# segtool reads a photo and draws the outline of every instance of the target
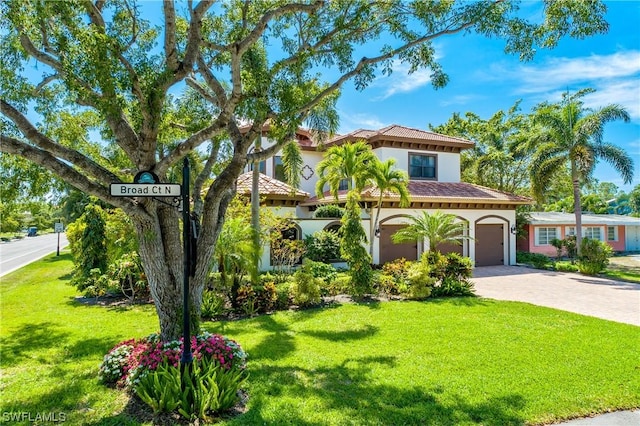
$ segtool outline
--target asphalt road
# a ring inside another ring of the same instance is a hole
[[[51,253],[56,253],[58,246],[58,234],[47,234],[34,237],[26,237],[22,239],[13,241],[0,243],[0,276],[7,274],[41,258]],[[60,249],[66,247],[68,243],[65,233],[60,233]]]

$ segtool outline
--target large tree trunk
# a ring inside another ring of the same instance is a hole
[[[147,218],[134,218],[134,223],[138,234],[139,252],[159,320],[161,339],[166,340],[178,339],[182,333],[181,327],[182,309],[183,250],[179,232],[177,213],[173,214],[174,218],[170,218],[168,213],[161,214],[157,212]],[[168,221],[173,221],[173,227],[169,225]],[[165,221],[161,220],[160,216],[165,216]]]

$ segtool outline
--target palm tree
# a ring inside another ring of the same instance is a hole
[[[423,241],[425,238],[429,240],[429,252],[437,252],[437,246],[443,243],[448,243],[461,245],[463,240],[471,240],[472,238],[465,234],[466,227],[464,223],[460,222],[456,222],[456,216],[452,214],[444,213],[438,210],[431,214],[423,210],[421,216],[410,217],[410,223],[392,235],[392,242],[399,243],[417,241]]]
[[[543,193],[549,186],[559,171],[563,169],[568,163],[572,181],[576,222],[576,242],[579,257],[582,239],[581,206],[580,185],[591,178],[597,161],[603,159],[619,172],[625,183],[631,183],[633,176],[634,167],[632,158],[622,149],[612,144],[603,141],[604,125],[609,122],[622,119],[625,123],[630,121],[629,114],[623,107],[613,104],[594,110],[584,108],[581,98],[587,94],[594,92],[594,89],[584,89],[573,95],[564,94],[562,102],[555,104],[543,103],[535,109],[534,122],[540,125],[544,131],[533,142],[538,145],[531,167],[531,176],[533,195],[540,201],[543,197]]]
[[[331,194],[337,199],[340,183],[343,179],[347,179],[347,189],[361,191],[371,177],[371,166],[377,159],[373,153],[370,146],[364,141],[358,141],[354,143],[348,143],[338,146],[332,146],[326,152],[323,159],[317,166],[317,171],[319,179],[316,185],[316,192],[319,197],[323,195],[324,187],[328,183]]]
[[[393,158],[383,162],[376,161],[371,169],[373,176],[371,180],[379,190],[376,215],[373,226],[374,231],[374,235],[378,235],[378,226],[382,203],[382,198],[385,193],[397,193],[400,197],[400,206],[405,207],[409,205],[409,192],[407,186],[408,177],[405,171],[394,169],[395,161]],[[370,255],[373,255],[373,237],[370,241]]]

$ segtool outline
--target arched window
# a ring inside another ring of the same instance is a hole
[[[276,270],[288,273],[293,266],[301,263],[304,247],[304,243],[302,239],[302,231],[298,224],[292,221],[288,221],[283,224],[277,229],[273,230],[271,238],[271,266]]]
[[[332,222],[325,226],[324,230],[327,231],[338,233],[342,225],[341,222],[335,221],[337,222]]]

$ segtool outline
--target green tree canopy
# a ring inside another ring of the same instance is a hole
[[[576,218],[576,230],[581,231],[581,185],[591,179],[598,159],[606,160],[620,173],[626,183],[630,183],[633,177],[634,164],[632,159],[623,149],[602,140],[605,123],[617,120],[630,121],[629,115],[626,110],[619,105],[611,104],[595,110],[584,108],[582,97],[594,90],[588,89],[572,94],[565,94],[562,101],[558,103],[542,103],[536,108],[534,121],[542,127],[538,135],[529,142],[536,145],[536,153],[530,170],[533,194],[537,199],[541,199],[558,172],[568,165],[571,175],[573,187],[574,210]],[[579,256],[582,238],[581,232],[577,232],[576,237]]]
[[[463,118],[457,112],[444,124],[437,126],[429,125],[433,131],[444,134],[466,138],[474,141],[476,146],[472,149],[463,151],[461,155],[461,180],[468,182],[512,193],[529,194],[529,188],[528,170],[533,152],[524,145],[531,127],[529,115],[520,113],[518,100],[507,112],[499,111],[486,120],[471,112],[466,112]]]

